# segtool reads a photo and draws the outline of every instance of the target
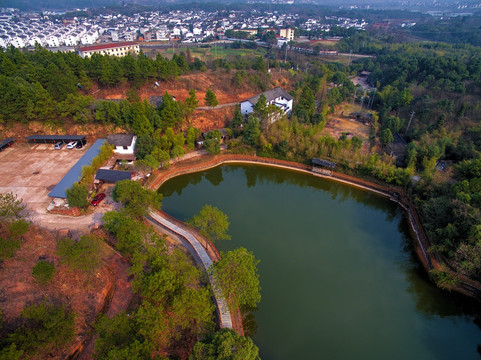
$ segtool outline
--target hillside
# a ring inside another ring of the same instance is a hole
[[[0,339],[24,323],[21,317],[22,311],[25,307],[46,302],[59,306],[63,305],[67,309],[75,314],[75,340],[64,347],[50,346],[35,353],[33,358],[37,359],[54,358],[66,358],[73,354],[81,351],[85,341],[90,338],[93,324],[101,311],[106,311],[113,302],[118,307],[118,299],[111,300],[116,290],[115,298],[121,297],[128,300],[131,296],[130,286],[121,288],[122,294],[118,293],[119,279],[128,275],[119,257],[114,250],[103,242],[101,248],[103,261],[97,272],[92,276],[80,271],[71,269],[61,261],[56,251],[58,241],[61,237],[31,224],[27,233],[22,236],[23,244],[13,257],[4,261],[0,270],[0,286],[2,293],[0,300],[0,308],[3,320]],[[45,285],[40,285],[32,275],[32,269],[41,259],[55,265],[55,271],[52,280]],[[115,312],[123,310],[116,307]]]
[[[217,71],[195,72],[180,76],[173,80],[158,81],[158,87],[153,80],[141,86],[137,91],[141,100],[147,100],[152,96],[162,96],[167,92],[178,101],[184,101],[189,95],[189,89],[195,89],[200,108],[206,106],[204,99],[206,91],[209,89],[215,93],[220,105],[238,103],[255,95],[262,91],[257,84],[247,80],[238,86],[234,81],[235,71],[215,70]],[[230,106],[220,109],[212,109],[208,111],[199,109],[195,111],[188,125],[198,128],[203,131],[207,131],[225,127],[232,118],[235,106]],[[94,85],[87,93],[97,99],[119,100],[128,98],[127,92],[133,87],[128,83],[123,82],[117,86],[105,88]],[[269,89],[280,85],[287,91],[292,90],[293,86],[291,78],[273,71],[266,79],[266,88]]]

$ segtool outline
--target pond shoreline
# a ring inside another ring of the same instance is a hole
[[[201,155],[185,161],[179,161],[166,170],[158,170],[153,173],[146,185],[150,190],[158,190],[163,183],[177,176],[207,170],[225,164],[246,164],[270,166],[304,173],[341,183],[379,194],[388,198],[403,208],[409,222],[411,235],[415,238],[414,245],[416,254],[424,269],[430,275],[431,270],[444,271],[457,278],[457,285],[450,289],[481,302],[481,284],[461,275],[456,274],[446,268],[437,253],[428,251],[430,244],[414,206],[401,189],[396,187],[388,187],[340,173],[334,172],[329,176],[313,172],[311,166],[299,163],[270,158],[266,158],[248,155],[240,155],[228,154],[226,155]]]

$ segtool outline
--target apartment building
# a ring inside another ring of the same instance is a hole
[[[92,56],[95,53],[103,55],[108,55],[120,57],[127,55],[129,53],[138,54],[140,50],[139,48],[139,44],[134,42],[120,42],[118,43],[114,43],[104,44],[82,47],[78,49],[79,55],[83,58]]]

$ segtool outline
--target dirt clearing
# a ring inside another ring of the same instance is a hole
[[[89,145],[81,149],[70,150],[65,147],[61,150],[54,150],[53,144],[41,144],[29,146],[25,143],[17,143],[0,153],[0,193],[4,194],[10,192],[16,194],[27,206],[28,218],[40,227],[53,231],[63,228],[70,228],[79,231],[84,234],[88,233],[93,224],[100,224],[104,212],[118,209],[118,204],[113,201],[110,196],[113,186],[104,185],[102,190],[107,196],[98,207],[89,210],[86,215],[76,217],[51,214],[46,209],[51,200],[48,195],[51,190],[63,177],[80,158],[85,152]]]
[[[348,135],[348,137],[355,136],[359,138],[363,141],[363,149],[368,149],[368,144],[370,128],[370,125],[357,120],[353,117],[348,115],[359,108],[346,103],[336,107],[335,112],[329,116],[329,118],[325,126],[324,132],[330,134],[333,138],[339,139],[344,134]]]
[[[16,143],[11,147],[0,153],[0,193],[12,192],[22,199],[27,205],[28,210],[35,212],[46,212],[46,208],[51,200],[47,195],[50,191],[63,177],[80,158],[85,153],[87,146],[82,149],[69,149],[65,146],[60,150],[55,150],[53,144],[38,144],[29,146],[27,143]]]

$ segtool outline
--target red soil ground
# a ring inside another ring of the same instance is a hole
[[[0,288],[2,292],[0,299],[0,307],[4,321],[3,328],[15,327],[18,322],[22,308],[31,304],[37,304],[46,299],[51,299],[56,303],[62,303],[75,312],[76,337],[73,342],[63,349],[55,348],[47,354],[39,354],[35,359],[58,358],[66,358],[71,354],[80,352],[90,337],[92,326],[99,312],[106,311],[110,315],[126,308],[132,296],[130,280],[128,278],[128,268],[117,253],[113,249],[106,245],[102,248],[104,262],[97,272],[91,276],[72,270],[60,263],[60,258],[56,255],[57,241],[56,236],[52,233],[32,225],[29,230],[24,236],[24,243],[13,258],[6,260],[0,270]],[[52,281],[44,287],[37,284],[32,275],[32,269],[40,258],[54,263],[56,271]]]
[[[236,86],[233,81],[235,71],[227,72],[224,70],[219,70],[213,71],[194,73],[180,76],[173,81],[159,81],[159,86],[155,86],[155,80],[145,84],[139,89],[139,93],[141,100],[147,99],[151,96],[159,96],[163,95],[167,92],[175,97],[179,101],[184,101],[189,95],[189,89],[195,89],[200,108],[206,106],[204,99],[206,91],[209,89],[215,92],[219,105],[240,102],[253,96],[261,92],[255,85],[250,85],[246,79],[241,86]],[[197,110],[194,114],[189,125],[196,127],[204,131],[211,130],[217,128],[223,128],[232,118],[234,107],[210,110]],[[99,89],[96,85],[90,89],[89,94],[97,99],[125,99],[128,91],[130,87],[130,83],[124,83],[114,87]],[[273,73],[268,88],[281,86],[286,90],[292,90],[289,79],[277,73]]]

